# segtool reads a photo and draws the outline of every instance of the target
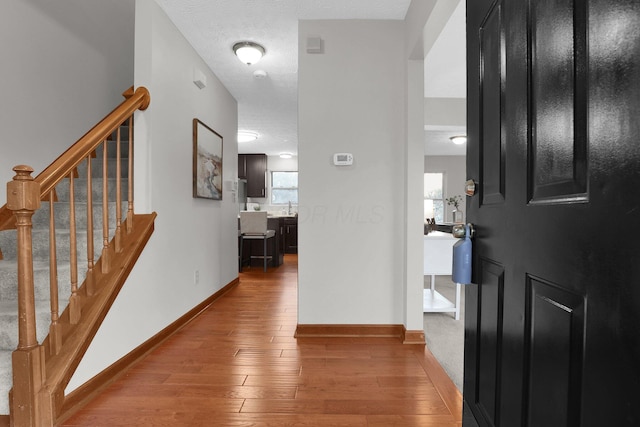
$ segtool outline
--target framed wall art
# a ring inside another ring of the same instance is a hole
[[[193,197],[217,200],[222,200],[222,183],[223,137],[211,128],[196,118],[193,118]]]

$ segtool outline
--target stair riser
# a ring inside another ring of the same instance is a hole
[[[15,265],[10,268],[0,268],[0,300],[4,301],[11,300],[17,300],[18,296],[17,284],[18,280],[17,269]],[[49,267],[44,265],[34,266],[34,296],[35,300],[49,301],[50,297],[50,280]],[[58,296],[59,300],[64,300],[68,299],[71,293],[70,276],[70,265],[66,262],[62,262],[57,266],[58,286]],[[82,263],[78,268],[78,286],[80,286],[86,276],[86,263]],[[9,262],[4,262],[5,266]]]
[[[74,182],[74,186],[75,202],[87,202],[87,183],[85,179],[76,179]],[[70,201],[70,190],[68,182],[64,181],[56,187],[56,191],[59,201]],[[93,180],[92,188],[93,202],[101,201],[103,192],[102,190],[103,182],[102,178],[97,178]],[[116,200],[116,179],[108,179],[108,200]],[[126,179],[121,179],[121,196],[123,200],[126,200],[128,196],[128,184]]]
[[[49,234],[48,230],[39,230],[37,229],[32,231],[32,247],[33,259],[45,260],[49,260]],[[0,233],[0,248],[2,248],[4,259],[9,261],[17,259],[16,230],[8,230]],[[70,260],[70,233],[60,231],[56,233],[57,261],[66,261]],[[76,236],[77,254],[79,263],[86,262],[87,256],[87,236],[86,231],[77,231]],[[100,257],[103,244],[102,232],[94,232],[94,260]],[[109,242],[114,237],[114,230],[109,230]]]

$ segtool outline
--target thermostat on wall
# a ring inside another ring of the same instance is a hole
[[[353,155],[350,153],[335,153],[333,157],[333,161],[334,165],[339,166],[352,165],[353,163]]]

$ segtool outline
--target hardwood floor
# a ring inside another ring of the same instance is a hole
[[[391,427],[395,426],[458,427],[462,425],[462,400],[459,392],[432,355],[424,346],[403,344],[396,338],[293,338],[297,322],[297,255],[286,255],[284,265],[263,273],[261,268],[253,267],[240,274],[240,284],[215,302],[212,306],[111,385],[98,397],[61,425],[64,426],[300,426]]]

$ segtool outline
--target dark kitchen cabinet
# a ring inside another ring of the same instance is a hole
[[[297,233],[297,229],[298,225],[297,218],[284,218],[284,233],[285,249],[284,247],[285,253],[298,253]]]
[[[238,178],[241,179],[246,179],[246,155],[240,154],[238,156]]]
[[[266,184],[267,158],[266,154],[238,154],[238,178],[247,180],[247,197],[266,197]]]

